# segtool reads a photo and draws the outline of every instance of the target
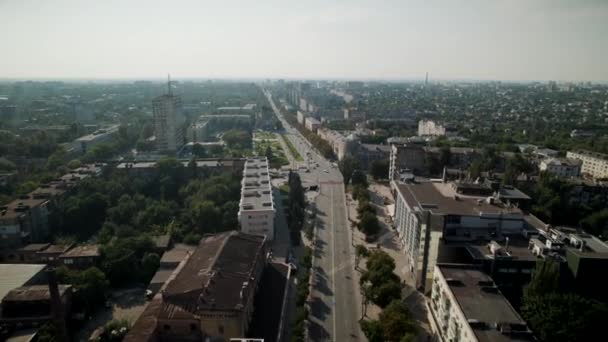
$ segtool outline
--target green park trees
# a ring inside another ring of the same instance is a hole
[[[290,171],[288,178],[288,183],[289,191],[288,196],[287,219],[292,243],[298,245],[300,241],[300,232],[304,224],[305,216],[305,208],[306,204],[305,199],[305,194],[299,174]]]
[[[361,328],[370,342],[391,341],[415,341],[417,335],[415,322],[409,310],[405,304],[401,299],[401,285],[398,276],[394,274],[395,262],[387,253],[380,250],[374,250],[368,254],[368,258],[366,264],[366,270],[362,273],[360,281],[364,304],[365,306],[367,302],[373,302],[384,309],[380,315],[378,320],[361,320]],[[364,308],[364,317],[366,309]]]
[[[347,185],[350,183],[353,173],[359,168],[359,164],[357,160],[354,158],[350,156],[345,156],[342,160],[338,162],[338,166],[341,173],[342,173],[344,181],[344,184]]]
[[[555,261],[548,260],[538,262],[531,281],[524,291],[523,304],[521,309],[522,315],[536,335],[542,341],[553,341],[557,342],[568,341],[591,341],[602,334],[603,321],[608,313],[608,307],[604,304],[589,300],[577,294],[567,292],[560,288],[559,264]]]

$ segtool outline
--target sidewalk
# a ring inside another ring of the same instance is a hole
[[[381,231],[377,240],[371,243],[365,242],[365,235],[354,226],[357,221],[357,201],[354,201],[350,193],[346,193],[348,214],[354,236],[354,245],[360,244],[372,249],[378,246],[395,260],[395,272],[406,286],[403,292],[403,297],[418,324],[419,330],[418,341],[422,342],[427,341],[428,336],[432,336],[428,318],[426,303],[426,297],[421,293],[415,290],[414,281],[410,271],[410,265],[403,251],[396,232],[392,228],[390,223],[386,205],[384,205],[384,198],[392,199],[390,193],[390,189],[386,186],[377,184],[373,184],[369,187],[372,203],[376,210],[377,216],[381,226]],[[382,309],[371,303],[368,306],[367,317],[371,319],[377,319]],[[365,260],[361,260],[359,266],[361,272],[365,269]],[[357,271],[357,281],[359,280],[361,273]]]

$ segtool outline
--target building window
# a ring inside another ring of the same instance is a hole
[[[224,328],[223,325],[219,325],[218,327],[218,331],[220,335],[221,333],[223,336],[224,332]]]

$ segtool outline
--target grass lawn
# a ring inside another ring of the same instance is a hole
[[[281,136],[285,143],[287,145],[290,152],[296,161],[303,161],[303,159],[295,147],[289,139],[284,136],[286,135],[281,135]]]
[[[255,142],[255,150],[258,155],[264,156],[269,146],[272,152],[272,157],[270,161],[270,168],[278,169],[285,165],[289,165],[289,162],[279,142],[275,140],[260,140]]]
[[[264,131],[257,131],[255,132],[254,133],[254,138],[257,140],[262,140],[266,139],[266,140],[270,139],[271,140],[276,139],[276,134],[272,132]]]

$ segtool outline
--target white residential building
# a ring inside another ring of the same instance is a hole
[[[177,151],[184,144],[185,122],[185,118],[182,112],[182,102],[180,97],[171,94],[167,94],[156,97],[153,101],[153,113],[154,129],[156,145],[157,150],[162,151]]]
[[[574,177],[579,177],[581,170],[582,161],[577,159],[559,158],[549,158],[542,160],[539,164],[539,170],[547,172],[555,175],[561,177],[567,178]]]
[[[297,113],[297,122],[302,125],[303,125],[306,117],[304,113],[303,112],[298,110]]]
[[[582,161],[581,173],[588,175],[596,179],[601,179],[608,178],[608,155],[600,153],[583,150],[577,151],[568,151],[565,157],[572,159],[577,159]]]
[[[309,130],[314,133],[316,133],[317,129],[321,126],[321,123],[316,119],[312,117],[306,117],[305,122],[305,127]]]
[[[437,264],[434,271],[431,299],[429,304],[432,320],[432,329],[442,342],[454,341],[465,342],[483,342],[536,341],[532,333],[528,328],[526,323],[503,295],[490,277],[472,265]]]
[[[238,217],[242,232],[250,234],[264,235],[269,240],[274,240],[274,219],[276,210],[274,205],[268,165],[268,161],[266,157],[247,158],[244,168],[242,184],[240,207]]]
[[[411,272],[418,288],[423,290],[428,287],[433,275],[433,268],[438,258],[440,241],[445,241],[468,242],[466,241],[501,239],[505,236],[521,234],[525,227],[524,214],[520,209],[499,200],[491,188],[476,184],[432,182],[422,182],[404,183],[392,180],[390,187],[396,191],[395,223],[401,247],[409,262]]]
[[[84,154],[91,150],[94,147],[101,144],[110,142],[113,137],[118,133],[119,127],[121,125],[113,125],[108,127],[99,129],[92,133],[81,137],[73,141],[72,146],[76,152]]]
[[[431,120],[421,120],[418,124],[418,136],[441,136],[446,135],[446,130],[444,126],[435,122]]]

